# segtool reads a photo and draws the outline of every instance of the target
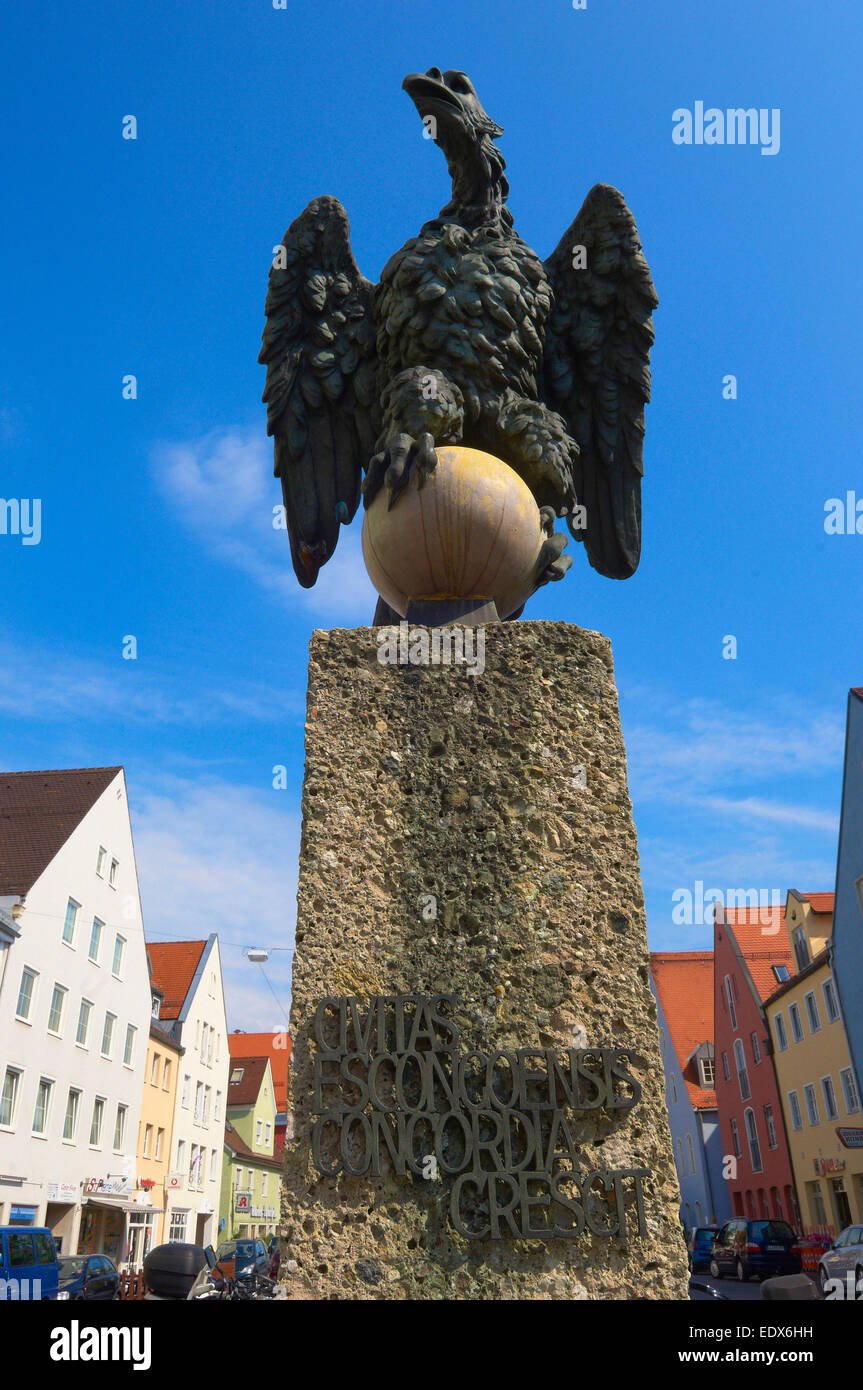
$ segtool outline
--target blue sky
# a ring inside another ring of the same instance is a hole
[[[367,623],[375,602],[361,566],[356,525],[310,594],[295,586],[285,535],[271,530],[274,485],[257,361],[270,250],[311,196],[333,192],[348,208],[356,257],[368,277],[449,198],[445,165],[400,86],[404,73],[434,65],[467,69],[487,110],[501,125],[516,228],[543,256],[552,250],[596,180],[617,184],[634,211],[660,298],[647,429],[643,564],[633,580],[617,584],[592,572],[580,550],[564,583],[542,590],[528,614],[576,622],[612,638],[653,948],[692,949],[708,944],[708,929],[672,923],[672,893],[701,879],[712,887],[833,888],[846,690],[863,681],[862,535],[825,535],[825,501],[863,488],[861,463],[858,56],[863,25],[853,3],[700,5],[592,0],[579,12],[566,0],[438,0],[432,5],[336,0],[241,0],[183,5],[153,1],[7,9],[0,58],[8,204],[2,223],[4,333],[0,345],[0,496],[42,499],[41,544],[0,534],[0,767],[126,765],[147,929],[154,937],[221,933],[232,1027],[277,1027],[282,1015],[244,946],[292,943],[307,643],[313,627]],[[753,147],[675,145],[671,113],[696,103],[781,110],[781,149],[772,157]],[[289,952],[267,967],[278,996],[289,999]],[[722,400],[722,378],[738,377],[738,400]],[[289,790],[272,789],[275,764],[287,766]],[[125,115],[136,115],[138,140],[120,138]],[[122,377],[137,376],[138,399],[122,399]],[[125,635],[137,637],[138,660],[121,659]],[[738,638],[737,660],[721,657],[726,634]]]

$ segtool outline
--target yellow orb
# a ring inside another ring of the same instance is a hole
[[[450,598],[494,600],[501,620],[520,607],[536,588],[536,569],[544,536],[537,504],[528,486],[511,467],[488,453],[459,445],[436,448],[437,466],[419,489],[417,471],[389,511],[389,493],[383,487],[365,512],[362,533],[363,556],[372,583],[389,606],[404,617],[410,600]]]

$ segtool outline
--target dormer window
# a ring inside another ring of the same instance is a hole
[[[151,1000],[151,1015],[154,1019],[158,1019],[160,1016],[160,999],[158,995],[153,994]]]
[[[798,969],[800,971],[804,970],[810,963],[810,955],[808,942],[806,936],[805,928],[802,926],[795,929],[792,936],[794,951]]]
[[[714,1059],[705,1057],[699,1060],[699,1069],[702,1089],[711,1090],[715,1087],[715,1066]]]
[[[777,982],[781,984],[787,982],[790,978],[790,973],[786,964],[774,964],[772,967]]]
[[[237,1084],[242,1080],[244,1073],[244,1068],[235,1068],[232,1072],[230,1078],[230,1084]]]

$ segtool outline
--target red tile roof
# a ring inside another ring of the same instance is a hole
[[[259,1095],[268,1061],[268,1057],[258,1056],[236,1058],[232,1056],[229,1071],[227,1106],[242,1105],[254,1105]],[[237,1072],[241,1073],[238,1080],[233,1080]]]
[[[809,903],[813,912],[820,914],[832,914],[834,907],[834,900],[835,896],[834,892],[821,892],[819,893],[799,893],[799,897]]]
[[[178,1019],[205,947],[206,941],[159,942],[147,942],[147,951],[150,963],[152,981],[162,993],[163,1000],[160,1010],[160,1019]]]
[[[694,1108],[716,1108],[716,1092],[701,1088],[696,1063],[688,1061],[698,1044],[714,1041],[714,989],[712,952],[650,952],[651,971],[678,1061],[682,1070],[690,1101]]]
[[[27,893],[114,778],[122,771],[121,767],[0,773],[0,896],[22,896]]]
[[[283,1113],[287,1107],[288,1065],[292,1045],[291,1039],[280,1032],[249,1033],[241,1032],[233,1032],[228,1035],[229,1050],[232,1059],[256,1056],[266,1056],[270,1060],[277,1110]]]
[[[773,970],[773,965],[784,964],[794,973],[795,963],[785,928],[785,905],[780,906],[766,906],[758,908],[724,908],[725,921],[745,960],[762,1003],[772,994],[779,983]]]
[[[280,1169],[282,1165],[282,1156],[273,1154],[273,1156],[262,1154],[251,1149],[228,1121],[225,1128],[225,1146],[236,1156],[241,1156],[257,1164],[271,1168]]]

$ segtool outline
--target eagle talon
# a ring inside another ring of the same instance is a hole
[[[417,486],[421,491],[427,479],[438,465],[433,436],[426,430],[415,439],[409,434],[401,433],[396,436],[385,450],[372,457],[361,489],[366,509],[383,485],[389,493],[388,510],[392,508],[409,483],[413,470],[417,473]]]

